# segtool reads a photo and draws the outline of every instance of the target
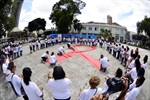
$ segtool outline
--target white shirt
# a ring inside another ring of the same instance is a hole
[[[132,68],[128,73],[128,75],[129,73],[134,80],[137,78],[137,74],[136,67]]]
[[[94,96],[94,93],[95,95],[98,93],[100,93],[101,94],[102,93],[102,89],[101,88],[97,88],[97,92],[96,92],[96,89],[87,89],[82,91],[82,93],[80,95],[78,99],[78,100],[91,100],[92,96]],[[96,94],[95,94],[96,93]]]
[[[20,88],[21,88],[21,78],[18,75],[15,75],[15,74],[13,75],[13,73],[11,73],[12,75],[11,76],[13,77],[11,79],[12,84],[13,84],[14,88],[18,95],[21,96],[22,94],[21,94],[21,89]],[[13,76],[12,75],[13,75]]]
[[[56,62],[56,58],[55,55],[51,55],[53,56],[50,56],[50,63],[55,63]]]
[[[41,56],[44,57],[48,57],[48,55],[49,54],[45,53]]]
[[[10,70],[7,69],[7,65],[5,64],[3,64],[2,67],[3,73],[8,74],[12,73],[10,71]],[[11,76],[9,75],[5,77],[7,81],[11,81],[11,77],[10,79]]]
[[[132,61],[129,66],[130,68],[134,68],[135,66],[134,67],[135,60],[132,60]]]
[[[133,83],[129,85],[129,87],[128,91],[129,91],[136,87],[136,82],[138,78],[138,76],[133,82]]]
[[[100,63],[102,66],[102,68],[107,68],[108,66],[108,61],[106,57],[105,57],[101,59],[100,58]]]
[[[69,87],[72,83],[72,81],[70,79],[66,78],[58,80],[51,79],[48,81],[46,85],[48,86],[46,87],[50,87],[52,91],[52,94],[55,99],[66,99],[70,97],[70,93],[68,87],[69,89]]]
[[[30,85],[26,85],[23,81],[23,79],[21,83],[23,87],[25,92],[27,95],[29,99],[30,100],[42,100],[42,98],[40,97],[42,94],[42,93],[38,87],[35,83],[30,81],[29,84]]]
[[[63,53],[64,49],[65,48],[61,47],[58,49],[58,53],[59,52]]]
[[[144,63],[140,66],[145,69],[147,67],[147,63],[144,64]]]
[[[134,88],[126,94],[125,99],[126,100],[134,100],[136,96],[140,93],[141,87],[142,86]]]

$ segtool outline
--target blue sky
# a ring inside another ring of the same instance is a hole
[[[150,0],[81,0],[86,3],[86,7],[85,8],[81,10],[82,14],[76,17],[82,22],[94,21],[97,22],[106,22],[107,18],[106,20],[107,15],[108,15],[112,16],[113,20],[113,22],[116,22],[121,25],[127,27],[128,30],[136,32],[136,25],[137,21],[141,21],[144,17],[146,14],[149,18],[150,16]],[[52,7],[55,3],[59,1],[60,0],[24,0],[24,2],[21,13],[20,18],[19,28],[22,29],[28,25],[28,22],[32,21],[34,19],[39,17],[41,18],[45,18],[47,24],[46,28],[48,29],[54,26],[49,19]]]
[[[27,11],[31,11],[32,3],[33,0],[24,0],[24,2],[22,6],[22,9],[25,9]]]

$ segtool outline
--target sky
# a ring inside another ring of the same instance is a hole
[[[112,16],[113,20],[113,22],[115,22],[121,25],[126,27],[128,31],[131,31],[136,32],[136,23],[139,21],[143,20],[145,15],[149,17],[150,17],[150,0],[81,0],[86,3],[86,6],[81,10],[81,14],[76,17],[81,21],[79,22],[87,22],[91,21],[98,22],[102,22],[106,23],[107,21],[107,15],[108,15]],[[46,25],[46,29],[51,29],[49,28],[54,27],[54,25],[49,19],[52,9],[52,7],[55,3],[59,1],[60,0],[24,0],[20,16],[19,24],[19,28],[23,30],[24,28],[24,27],[28,26],[28,23],[33,20],[40,17],[45,19],[47,23]]]

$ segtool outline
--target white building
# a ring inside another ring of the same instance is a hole
[[[114,36],[114,40],[120,42],[124,41],[125,39],[126,41],[126,35],[127,31],[126,27],[122,26],[117,23],[113,22],[115,23],[112,23],[112,17],[108,15],[107,18],[107,23],[93,22],[93,21],[85,23],[82,23],[83,27],[84,27],[81,32],[81,33],[86,35],[88,38],[88,35],[95,35],[100,34],[100,29],[106,29],[111,31],[112,35],[113,38]]]

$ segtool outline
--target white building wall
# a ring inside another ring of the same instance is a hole
[[[124,41],[125,40],[126,28],[121,26],[110,25],[106,24],[102,24],[88,23],[84,23],[82,24],[85,29],[82,30],[81,33],[87,33],[100,34],[100,29],[106,29],[111,30],[112,34],[112,35],[115,39],[117,36],[119,40],[117,41],[120,41],[121,37]],[[94,29],[97,28],[97,30]]]

